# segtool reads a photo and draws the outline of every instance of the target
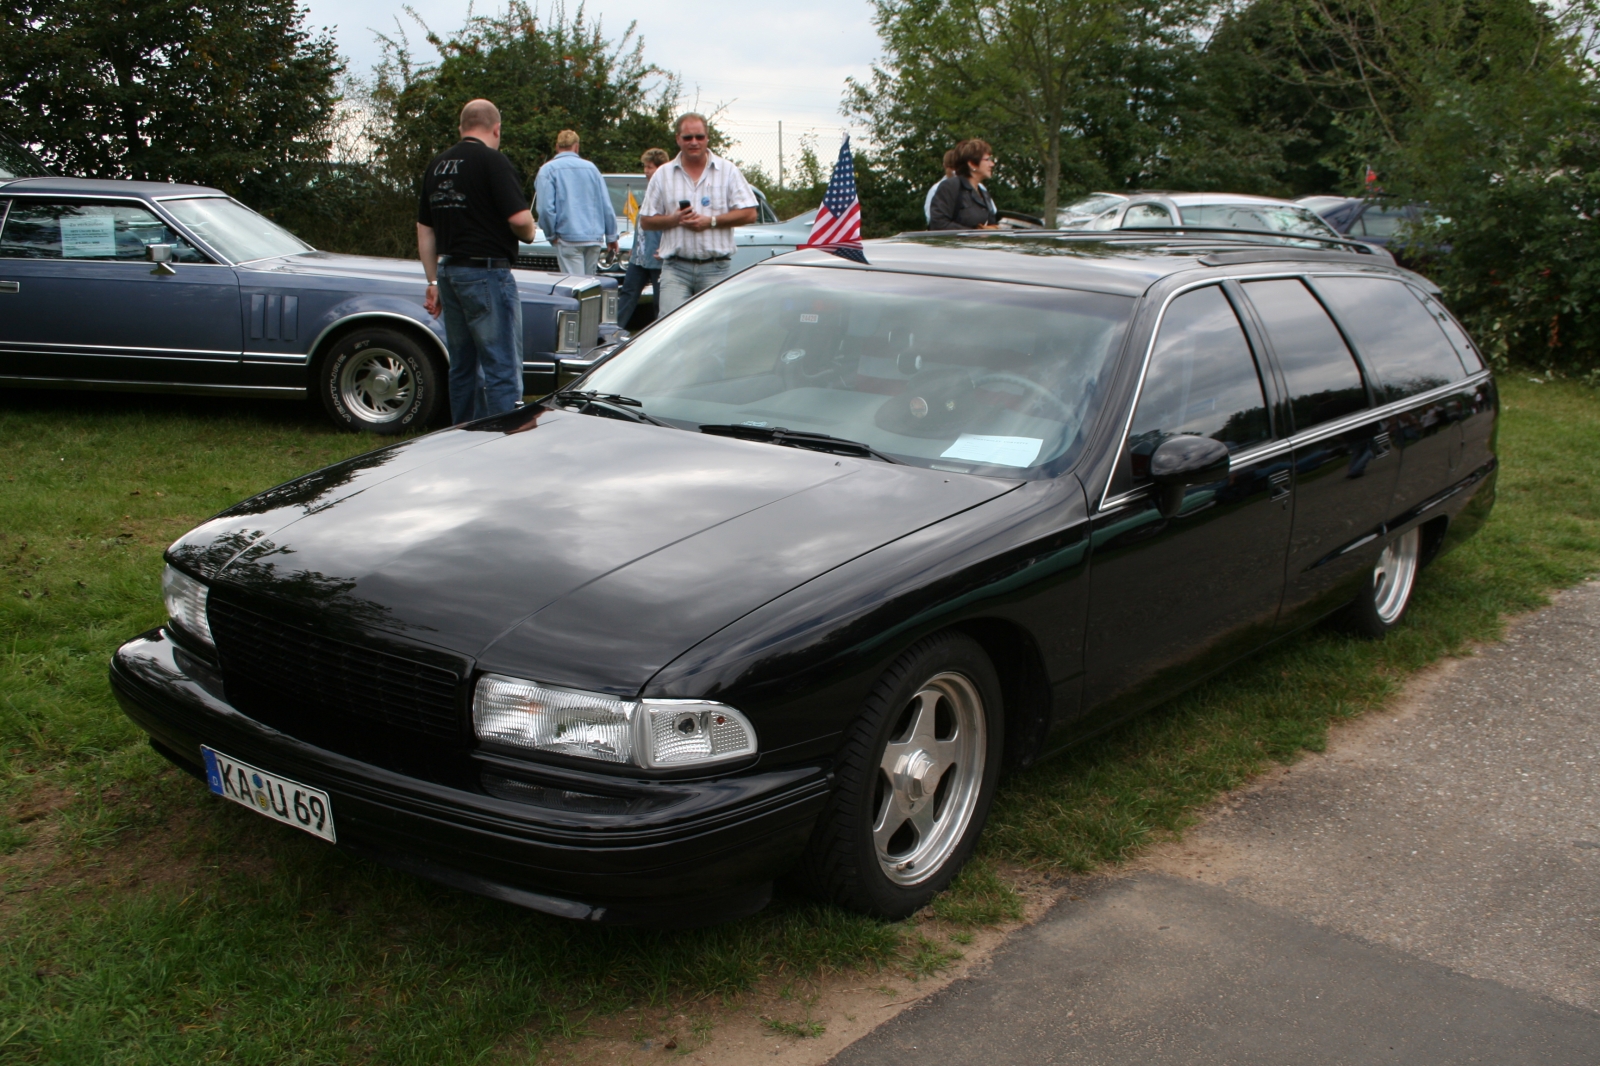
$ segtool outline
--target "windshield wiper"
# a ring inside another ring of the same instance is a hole
[[[628,420],[671,428],[670,424],[654,417],[643,411],[643,405],[639,400],[613,393],[600,393],[595,390],[564,390],[556,394],[557,402],[565,402],[568,397],[577,397],[576,407],[581,411],[591,406],[600,407],[613,412]]]
[[[872,458],[887,463],[901,465],[901,461],[893,458],[864,443],[815,432],[790,430],[782,427],[753,426],[741,424],[702,424],[699,428],[702,433],[766,442],[856,457]]]

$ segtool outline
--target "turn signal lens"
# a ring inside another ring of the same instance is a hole
[[[619,308],[619,293],[615,290],[608,290],[603,299],[602,324],[617,324]]]
[[[577,353],[580,348],[580,326],[579,313],[575,311],[560,311],[557,315],[557,351],[563,353]]]
[[[521,749],[548,752],[646,768],[682,768],[726,762],[754,755],[758,749],[754,728],[742,714],[718,702],[688,700],[620,700],[612,696],[557,688],[507,676],[488,674],[478,680],[472,714],[478,739]]]
[[[167,564],[162,575],[163,598],[170,621],[183,631],[211,648],[215,647],[207,616],[209,587]]]

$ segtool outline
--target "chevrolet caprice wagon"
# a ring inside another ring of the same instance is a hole
[[[867,245],[863,263],[811,250],[771,259],[696,298],[539,406],[425,436],[309,474],[239,504],[185,535],[166,553],[167,624],[125,643],[111,665],[115,693],[158,750],[224,798],[342,846],[450,885],[571,918],[686,924],[724,920],[762,907],[776,878],[790,873],[839,904],[891,919],[915,912],[953,879],[981,833],[1001,772],[1042,758],[1153,705],[1248,654],[1331,615],[1375,638],[1401,623],[1420,571],[1483,522],[1494,502],[1496,390],[1479,353],[1425,279],[1340,241],[1288,248],[1253,237],[1036,233],[915,235]]]

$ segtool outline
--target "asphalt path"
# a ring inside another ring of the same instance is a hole
[[[1424,674],[1392,710],[1337,730],[1326,754],[1309,757],[1219,804],[1182,843],[1157,849],[1130,869],[1080,883],[1045,918],[1015,934],[990,963],[872,1031],[831,1060],[839,1066],[1071,1063],[1086,1066],[1181,1064],[1600,1064],[1600,582],[1561,594],[1552,606],[1518,621],[1503,642]]]

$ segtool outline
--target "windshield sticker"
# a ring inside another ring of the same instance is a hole
[[[1041,438],[1034,438],[972,434],[964,433],[941,454],[941,458],[965,460],[978,463],[1019,467],[1030,467],[1037,457],[1043,442]]]
[[[116,247],[114,228],[115,220],[109,215],[63,217],[59,221],[62,257],[115,257]]]
[[[812,313],[804,313],[800,315],[800,321],[803,323],[817,323],[819,320],[819,315]]]

